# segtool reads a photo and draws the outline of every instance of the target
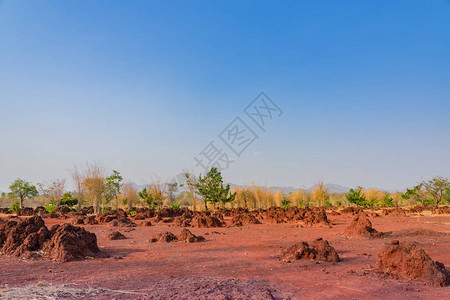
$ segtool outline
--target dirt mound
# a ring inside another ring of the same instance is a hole
[[[329,245],[328,241],[319,238],[309,244],[306,242],[300,242],[295,244],[291,246],[282,253],[281,260],[286,262],[290,262],[303,259],[328,262],[333,262],[335,263],[341,261],[335,249]]]
[[[363,212],[363,209],[359,207],[346,207],[341,210],[341,213],[346,214],[351,214],[356,215],[360,213],[361,212]]]
[[[221,227],[223,226],[222,222],[216,217],[212,216],[197,216],[191,220],[191,227],[202,228]]]
[[[138,225],[132,221],[132,220],[127,217],[121,217],[117,219],[110,222],[109,225],[115,227],[135,227]]]
[[[84,223],[86,225],[94,225],[98,224],[98,222],[95,217],[96,216],[87,216],[86,218],[85,216]]]
[[[42,251],[50,258],[60,261],[78,260],[89,256],[93,256],[100,252],[97,246],[97,242],[95,234],[91,233],[80,227],[76,227],[70,224],[56,225],[49,231],[45,225],[41,217],[35,216],[19,222],[15,221],[0,222],[0,239],[1,253],[9,255],[18,256],[26,258],[38,258],[43,253],[37,254]]]
[[[205,238],[201,236],[197,236],[195,235],[187,229],[183,229],[178,237],[178,241],[183,242],[193,243],[196,242],[201,242],[205,240]]]
[[[190,227],[191,225],[190,223],[191,219],[186,217],[183,215],[184,216],[176,217],[174,220],[175,226],[182,227]]]
[[[62,225],[55,225],[51,228],[52,238],[43,245],[42,249],[48,256],[54,260],[63,262],[66,261],[81,260],[87,257],[94,257],[99,255],[100,251],[97,245],[97,239],[95,234],[87,231],[83,228],[74,226],[67,223]]]
[[[390,209],[383,209],[382,211],[382,215],[397,216],[406,216],[406,210],[402,209],[404,208],[396,207],[398,208]]]
[[[18,210],[18,215],[21,216],[32,216],[34,215],[34,211],[33,208],[29,207],[23,207],[19,212]]]
[[[261,222],[256,219],[256,217],[250,214],[241,214],[233,217],[231,223],[232,221],[232,225],[230,226],[241,226],[253,224],[261,224]]]
[[[372,227],[372,224],[365,214],[359,214],[353,219],[351,223],[346,229],[344,233],[345,236],[350,237],[358,237],[377,238],[382,237],[383,233],[379,232]]]
[[[71,224],[76,225],[95,225],[99,223],[95,217],[96,216],[77,216],[76,218],[72,220]]]
[[[195,235],[187,229],[183,229],[180,234],[180,235],[177,236],[170,232],[164,232],[160,233],[157,237],[151,239],[150,242],[154,243],[157,242],[161,243],[180,242],[186,242],[188,243],[201,242],[205,240],[204,237]]]
[[[118,231],[113,231],[115,232],[110,233],[107,238],[107,239],[112,240],[126,239],[126,236],[122,234],[122,233]]]
[[[265,216],[265,217],[269,223],[275,223],[277,224],[282,223],[286,223],[287,221],[287,217],[285,212],[282,208],[276,207],[271,207],[266,211]]]
[[[324,209],[320,209],[322,210],[312,210],[307,212],[304,217],[303,222],[304,224],[308,226],[321,225],[331,225],[327,217],[327,215]]]
[[[439,207],[441,208],[437,208],[432,211],[433,214],[450,214],[450,208],[448,207]]]
[[[436,286],[445,286],[447,283],[446,271],[444,265],[441,263],[432,261],[431,259],[424,250],[413,243],[407,242],[400,242],[397,240],[393,240],[383,248],[378,255],[377,264],[378,269],[406,279],[413,279],[423,281]]]
[[[30,257],[32,251],[36,251],[40,249],[45,241],[51,236],[41,217],[35,216],[19,222],[13,221],[9,221],[1,225],[0,226],[0,245],[2,245],[1,252],[8,255]]]
[[[141,223],[138,225],[145,227],[153,226],[151,225],[153,224],[149,221],[145,221]]]
[[[145,218],[146,218],[144,214],[138,213],[132,218],[135,220],[145,220]]]
[[[178,241],[178,239],[173,233],[169,232],[162,232],[156,237],[151,239],[150,242],[155,243],[155,242],[164,243],[174,242]]]
[[[71,224],[76,225],[84,225],[84,218],[80,217],[73,219],[71,223]]]
[[[11,210],[10,212],[9,208],[0,208],[0,213],[3,214],[11,214]]]

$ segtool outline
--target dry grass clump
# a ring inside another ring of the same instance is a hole
[[[232,207],[241,207],[245,208],[252,209],[266,208],[274,206],[281,206],[282,195],[280,190],[273,190],[269,188],[265,187],[258,186],[254,184],[249,186],[241,187],[237,186],[233,188],[232,193],[236,192],[236,196],[235,200],[231,204]]]

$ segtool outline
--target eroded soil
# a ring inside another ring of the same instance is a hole
[[[150,238],[167,231],[179,235],[183,228],[176,227],[171,223],[157,223],[152,226],[138,226],[143,220],[135,220],[136,227],[112,227],[105,224],[93,225],[78,225],[96,234],[99,248],[109,254],[110,258],[99,258],[62,263],[44,259],[30,260],[0,255],[0,298],[8,298],[8,287],[13,288],[42,285],[64,285],[81,289],[93,289],[102,291],[85,297],[81,292],[78,297],[106,299],[227,299],[230,295],[234,299],[298,299],[302,298],[315,299],[333,298],[340,299],[450,299],[450,286],[437,287],[419,282],[380,276],[371,271],[376,268],[377,255],[386,243],[393,239],[415,242],[433,259],[443,263],[450,270],[450,215],[400,216],[384,216],[370,219],[374,229],[385,233],[382,238],[371,239],[363,238],[348,238],[343,233],[355,216],[351,214],[327,215],[333,226],[300,226],[298,222],[280,223],[267,223],[235,227],[205,228],[190,228],[191,233],[204,237],[206,241],[197,243],[149,243]],[[341,260],[337,263],[325,263],[301,260],[290,263],[280,261],[281,252],[293,244],[303,241],[312,241],[320,237],[328,241],[336,250]],[[71,221],[48,218],[44,220],[47,227]],[[111,240],[107,237],[118,229],[127,239]],[[63,295],[57,298],[74,298],[73,294]],[[224,219],[231,224],[231,216]]]

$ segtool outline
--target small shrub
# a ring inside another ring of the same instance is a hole
[[[291,201],[289,200],[289,196],[285,194],[283,194],[282,197],[281,204],[283,208],[287,210],[288,209],[290,208],[290,203]]]
[[[331,207],[332,205],[332,204],[329,200],[325,200],[324,204],[326,208],[327,207]]]
[[[56,205],[53,203],[49,203],[49,204],[44,206],[46,210],[48,213],[52,213],[56,208]]]
[[[78,200],[72,196],[70,192],[68,192],[64,194],[60,201],[60,205],[64,205],[70,207],[71,207],[78,204]]]
[[[170,206],[172,209],[176,210],[180,209],[180,203],[171,203]]]
[[[364,195],[361,192],[362,190],[363,189],[359,188],[356,190],[350,189],[350,190],[346,195],[347,200],[351,203],[355,204],[359,206],[368,206],[369,203],[368,202]]]
[[[385,193],[384,197],[383,198],[383,204],[386,206],[394,206],[393,198],[391,197],[389,193]]]
[[[10,211],[12,212],[16,212],[20,211],[20,206],[18,202],[15,202],[15,204],[14,202],[9,210]]]
[[[131,215],[133,216],[136,215],[137,212],[135,211],[131,211],[129,212],[130,214]]]

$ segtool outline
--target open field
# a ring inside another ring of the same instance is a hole
[[[53,298],[146,299],[187,298],[252,299],[297,299],[301,298],[316,299],[330,298],[361,299],[444,299],[450,297],[450,287],[436,287],[419,282],[390,278],[375,274],[377,254],[389,240],[414,241],[427,252],[432,259],[450,266],[450,215],[437,215],[425,212],[420,216],[414,213],[407,216],[385,216],[370,218],[375,229],[386,233],[386,237],[374,239],[346,238],[343,233],[354,217],[352,213],[337,215],[327,213],[332,226],[300,226],[298,221],[277,224],[269,223],[262,219],[262,224],[248,225],[240,227],[190,228],[193,234],[203,236],[206,240],[200,243],[149,243],[151,238],[164,231],[170,231],[177,235],[183,230],[172,223],[156,222],[156,218],[148,218],[154,225],[148,227],[138,226],[145,220],[134,220],[136,227],[114,227],[109,224],[83,225],[87,230],[96,234],[99,248],[111,257],[68,262],[57,262],[46,259],[29,260],[4,256],[0,256],[0,299],[14,298],[47,293]],[[301,260],[290,263],[279,261],[282,250],[299,241],[312,241],[319,237],[326,239],[336,250],[342,260],[337,263],[330,263]],[[46,227],[71,221],[71,219],[45,218]],[[116,230],[121,232],[128,238],[120,240],[109,240],[107,235]],[[232,219],[225,216],[224,221],[229,225]]]

